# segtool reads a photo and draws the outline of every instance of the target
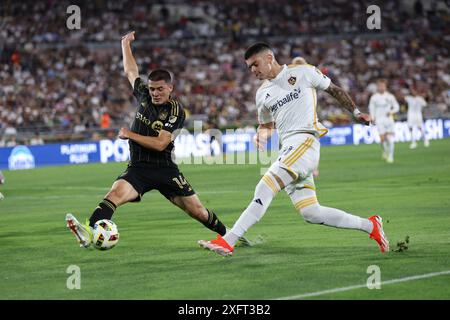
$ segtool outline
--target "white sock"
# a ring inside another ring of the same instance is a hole
[[[388,153],[388,143],[387,139],[385,139],[382,144],[382,146],[383,154],[387,155]]]
[[[373,224],[370,220],[363,218],[350,214],[338,209],[322,206],[318,204],[314,204],[301,209],[301,213],[306,221],[310,223],[318,224],[322,224],[338,228],[353,229],[364,231],[370,234],[373,228]]]
[[[243,236],[247,230],[262,218],[274,197],[275,195],[272,189],[261,179],[256,187],[254,197],[252,201],[238,219],[233,226],[231,230],[227,231],[227,232],[223,238],[230,246],[234,247],[239,238]]]
[[[411,131],[411,141],[413,145],[416,141],[416,137],[414,133],[415,133],[414,130],[414,126]]]
[[[392,137],[390,137],[386,140],[388,140],[388,153],[390,158],[393,158],[394,154],[394,138]]]
[[[425,130],[424,126],[422,124],[421,128],[421,132],[423,137],[424,142],[427,143],[428,143],[428,141]]]

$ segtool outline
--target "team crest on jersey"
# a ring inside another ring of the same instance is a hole
[[[296,81],[296,77],[292,76],[288,79],[288,83],[293,86],[294,84],[295,86]]]
[[[171,115],[173,116],[170,116],[168,121],[173,124],[174,123],[176,122],[177,118],[178,117]]]
[[[156,121],[152,123],[151,128],[154,130],[158,132],[163,128],[163,123],[160,121]]]
[[[168,116],[168,112],[164,110],[160,112],[158,118],[163,121],[166,120],[167,116]]]

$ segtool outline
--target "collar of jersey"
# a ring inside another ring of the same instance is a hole
[[[275,81],[281,78],[285,72],[287,68],[287,66],[288,65],[284,64],[281,71],[279,73],[275,78],[268,80],[271,81]]]

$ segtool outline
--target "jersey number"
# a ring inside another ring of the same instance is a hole
[[[185,186],[189,186],[189,184],[186,180],[185,178],[180,175],[178,176],[180,177],[175,177],[171,179],[181,188],[179,189],[184,189]]]

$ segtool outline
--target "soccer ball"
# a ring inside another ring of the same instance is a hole
[[[93,228],[93,244],[96,249],[103,250],[107,250],[112,249],[116,245],[119,240],[119,234],[117,226],[113,221],[105,219],[96,222]]]

